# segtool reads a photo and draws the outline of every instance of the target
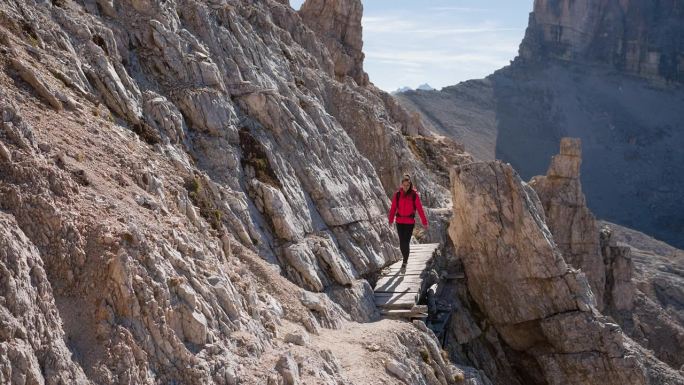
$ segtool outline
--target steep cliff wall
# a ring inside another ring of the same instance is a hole
[[[678,82],[684,81],[684,10],[677,0],[664,1],[632,0],[627,1],[553,0],[535,0],[525,37],[520,47],[520,56],[525,59],[536,60],[551,57],[572,61],[596,63],[610,66],[621,71],[653,79]]]
[[[349,377],[335,355],[317,344],[352,320],[365,321],[376,316],[367,276],[399,257],[394,230],[387,225],[388,195],[404,171],[414,174],[429,206],[447,205],[451,197],[405,139],[411,125],[410,115],[361,76],[360,0],[325,2],[336,11],[318,15],[317,21],[332,33],[321,35],[284,1],[146,1],[59,1],[7,1],[0,4],[0,205],[2,212],[2,263],[10,273],[2,277],[2,326],[3,382],[163,383],[339,383]],[[402,349],[377,352],[420,384],[454,383],[455,368],[443,360],[414,361],[416,349],[439,349],[430,335],[409,325],[395,325],[386,335],[414,332],[416,338],[397,340]],[[357,47],[340,57],[329,42],[346,36],[343,44]],[[363,132],[372,134],[378,147],[357,146]],[[388,378],[384,367],[378,367],[377,378]],[[292,342],[301,349],[290,353]]]

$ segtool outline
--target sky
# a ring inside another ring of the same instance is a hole
[[[425,82],[438,89],[469,79],[481,78],[506,65],[517,55],[518,46],[524,35],[529,13],[532,9],[533,0],[362,0],[364,8],[362,23],[365,59],[364,68],[375,85],[390,92],[404,86],[415,88]],[[297,10],[304,0],[290,0],[290,4]]]

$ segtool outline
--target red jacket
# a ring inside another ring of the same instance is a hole
[[[401,186],[391,197],[391,206],[389,214],[389,223],[391,224],[394,222],[397,211],[396,193],[398,192],[400,195],[399,199],[398,216],[396,216],[396,222],[402,224],[411,224],[415,223],[414,217],[409,217],[414,211],[414,198],[410,194],[406,194]],[[427,226],[427,221],[420,198],[420,197],[414,187],[413,192],[416,194],[415,199],[415,210],[419,215],[422,223],[424,227]]]

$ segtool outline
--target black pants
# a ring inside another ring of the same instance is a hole
[[[396,223],[397,230],[400,242],[400,248],[403,258],[403,264],[407,263],[410,251],[410,242],[412,234],[415,224],[404,224]]]

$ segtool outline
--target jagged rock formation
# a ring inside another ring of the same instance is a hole
[[[449,230],[456,254],[460,256],[466,273],[469,292],[479,309],[496,331],[489,340],[500,338],[510,364],[521,374],[513,377],[509,383],[594,384],[684,383],[684,379],[677,372],[641,353],[642,349],[623,334],[620,327],[596,311],[594,297],[584,275],[566,264],[545,223],[543,207],[533,189],[523,182],[511,166],[498,162],[475,163],[455,168],[452,172],[452,189],[454,196],[454,214]],[[502,369],[490,369],[494,376]]]
[[[684,363],[684,326],[681,285],[684,281],[681,272],[682,260],[645,252],[617,242],[613,239],[612,229],[605,227],[601,230],[601,245],[602,253],[609,273],[607,290],[610,290],[612,300],[606,313],[611,315],[633,339],[654,352],[659,359],[676,369],[681,368]]]
[[[606,269],[599,251],[599,236],[595,219],[587,207],[580,180],[581,152],[581,143],[578,139],[562,138],[560,145],[560,154],[553,157],[546,175],[534,177],[529,184],[536,192],[543,206],[547,224],[553,235],[554,241],[559,248],[566,262],[572,266],[581,270],[586,274],[597,302],[597,308],[601,311],[604,307],[604,301],[606,281]]]
[[[479,160],[499,159],[511,163],[525,180],[546,172],[549,157],[555,154],[559,139],[566,136],[582,138],[584,159],[597,166],[583,170],[581,178],[589,207],[597,217],[643,232],[680,248],[684,247],[684,204],[680,192],[684,187],[683,179],[670,177],[682,173],[684,132],[676,127],[684,125],[684,89],[681,84],[683,67],[684,15],[676,2],[628,1],[553,1],[537,0],[518,56],[510,65],[481,80],[471,80],[437,91],[404,92],[395,96],[405,105],[422,113],[424,120],[440,134],[449,136],[465,145],[466,150]]]
[[[683,363],[684,349],[684,325],[682,319],[665,310],[672,307],[681,308],[680,302],[676,299],[681,278],[675,274],[658,280],[659,287],[656,291],[676,293],[672,300],[666,296],[647,295],[643,292],[656,292],[652,284],[642,284],[637,290],[637,278],[632,257],[633,251],[629,246],[617,243],[613,238],[611,228],[605,225],[600,231],[592,214],[587,208],[579,179],[581,160],[581,144],[578,139],[563,138],[560,143],[560,154],[553,157],[546,176],[535,176],[529,184],[537,193],[543,206],[547,223],[555,241],[568,264],[583,271],[587,275],[599,309],[606,315],[611,315],[632,338],[653,351],[658,358],[678,370]],[[649,269],[658,274],[656,269],[645,268],[638,274],[643,277]],[[672,259],[670,268],[676,268],[676,261]]]
[[[361,2],[353,1],[338,1],[308,0],[300,7],[299,14],[307,25],[320,36],[333,60],[335,74],[339,81],[349,76],[359,85],[364,86],[368,84],[368,76],[363,69],[363,59],[364,59],[361,21],[363,10]]]

